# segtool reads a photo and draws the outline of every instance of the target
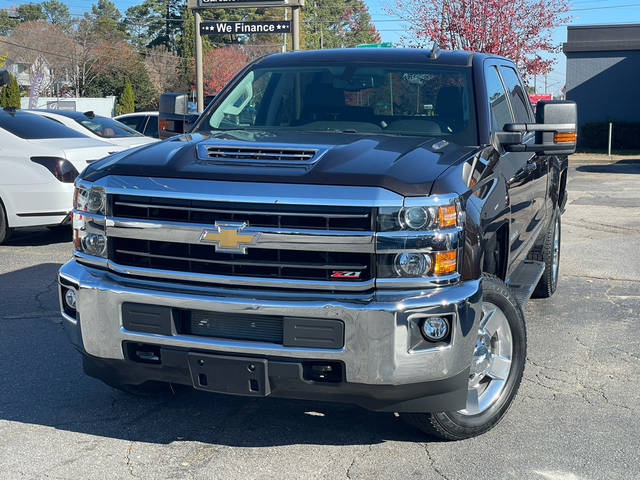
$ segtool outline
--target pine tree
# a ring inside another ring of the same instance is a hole
[[[0,107],[5,108],[11,108],[20,109],[20,93],[18,84],[16,78],[10,74],[8,84],[4,86],[0,95]]]
[[[337,48],[350,47],[366,43],[375,43],[380,41],[380,37],[372,22],[368,7],[364,0],[308,0],[303,11],[304,21],[302,28],[305,49]]]
[[[135,102],[133,90],[130,80],[126,77],[123,91],[120,96],[120,100],[116,107],[116,113],[119,115],[129,113],[133,113],[135,109]]]

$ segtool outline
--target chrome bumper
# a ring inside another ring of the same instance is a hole
[[[86,354],[103,359],[124,360],[122,342],[130,341],[209,352],[303,359],[342,361],[345,367],[346,382],[374,385],[399,385],[440,380],[452,377],[469,368],[475,342],[480,309],[480,279],[438,289],[330,295],[326,293],[199,288],[175,284],[134,280],[80,264],[74,259],[61,267],[59,274],[61,283],[77,289],[77,320],[63,313],[65,328],[75,346]],[[293,348],[266,343],[225,340],[185,335],[166,336],[128,331],[122,325],[122,304],[128,302],[249,315],[279,315],[343,320],[345,327],[344,348],[336,349]],[[455,318],[450,346],[415,350],[410,349],[411,329],[415,329],[415,317],[425,314],[451,314]]]

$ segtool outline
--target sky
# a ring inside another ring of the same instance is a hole
[[[640,23],[640,0],[570,0],[572,18],[568,25],[620,24],[625,23]],[[394,4],[394,0],[364,0],[369,7],[373,22],[380,33],[383,41],[399,44],[403,33],[406,29],[406,25],[395,15],[388,13],[389,8]],[[548,76],[549,93],[557,93],[564,86],[565,80],[566,60],[564,54],[560,53],[555,56],[557,61],[553,71]],[[91,0],[62,0],[68,5],[72,14],[79,15],[86,10],[90,10]],[[553,32],[553,44],[560,45],[567,40],[566,26],[561,26]],[[119,10],[123,13],[129,7],[143,1],[141,0],[113,0]],[[0,0],[0,8],[6,8],[10,6],[25,3],[30,0]],[[538,77],[537,82],[538,93],[544,93],[544,78]]]

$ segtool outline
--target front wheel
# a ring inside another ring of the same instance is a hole
[[[484,274],[482,283],[483,287],[482,312],[470,369],[466,407],[457,411],[430,413],[415,413],[403,414],[402,418],[427,434],[448,440],[459,440],[479,435],[489,430],[499,422],[507,411],[518,390],[523,374],[526,355],[526,331],[523,313],[517,302],[506,285],[495,276]]]

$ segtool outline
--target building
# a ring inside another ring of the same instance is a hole
[[[568,38],[562,49],[567,57],[566,88],[566,98],[577,102],[580,126],[591,122],[640,122],[640,91],[637,86],[640,69],[640,23],[620,25],[573,26],[568,27]]]

